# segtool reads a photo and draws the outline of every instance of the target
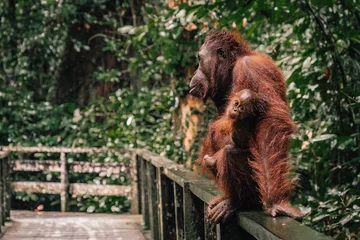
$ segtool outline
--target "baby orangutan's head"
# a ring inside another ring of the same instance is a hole
[[[266,112],[266,101],[258,94],[248,89],[245,89],[231,95],[229,102],[228,109],[227,108],[228,117],[235,120],[241,120],[251,118],[259,117],[263,116]]]

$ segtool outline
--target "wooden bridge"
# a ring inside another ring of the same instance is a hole
[[[0,147],[0,222],[2,239],[156,239],[164,240],[181,239],[194,240],[203,239],[207,240],[218,239],[289,239],[296,240],[331,239],[288,217],[279,217],[273,218],[265,215],[261,212],[239,212],[226,224],[210,225],[205,218],[207,203],[219,193],[216,186],[209,180],[192,172],[168,159],[147,151],[138,149],[120,150],[112,150],[100,148],[58,148]],[[77,195],[127,196],[131,201],[131,214],[98,214],[68,213],[70,194]],[[10,211],[12,192],[33,192],[53,194],[61,194],[61,212],[48,212]],[[130,174],[131,180],[130,186],[94,185],[69,183],[68,172],[102,172],[117,173],[124,170]],[[130,155],[130,163],[102,164],[86,162],[69,162],[66,158],[66,153],[100,153],[102,152],[111,152]],[[11,171],[48,171],[61,172],[61,183],[19,182],[11,182]],[[33,153],[46,152],[60,153],[60,160],[10,160],[11,152],[29,152]]]

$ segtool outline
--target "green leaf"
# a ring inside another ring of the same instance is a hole
[[[318,142],[323,141],[334,138],[335,137],[337,136],[334,134],[324,134],[322,135],[317,136],[314,138],[309,140],[312,142]]]
[[[343,224],[343,226],[353,219],[354,217],[359,215],[360,213],[359,211],[355,211],[357,212],[353,212],[353,213],[346,216],[339,221],[342,226]]]
[[[324,219],[325,218],[329,217],[331,215],[329,214],[324,214],[320,215],[312,219],[312,222],[317,222]]]

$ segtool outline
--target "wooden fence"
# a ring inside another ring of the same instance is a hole
[[[207,203],[215,196],[219,194],[217,187],[208,179],[198,175],[167,159],[146,151],[140,150],[136,152],[136,159],[133,166],[136,170],[136,181],[137,185],[132,187],[138,192],[138,205],[141,213],[142,213],[145,226],[151,230],[152,238],[156,240],[187,239],[211,240],[216,239],[220,240],[254,239],[275,240],[284,239],[299,240],[332,239],[288,217],[278,217],[274,218],[266,215],[262,212],[239,212],[226,224],[211,225],[206,219],[206,213]]]
[[[330,238],[288,217],[279,217],[273,218],[261,212],[239,212],[226,224],[211,225],[206,219],[206,213],[207,203],[215,196],[219,194],[217,187],[208,179],[197,174],[165,158],[145,150],[131,149],[125,152],[131,155],[129,170],[131,177],[131,185],[126,189],[121,186],[111,186],[115,187],[122,187],[118,193],[131,197],[131,213],[136,214],[142,213],[145,228],[151,231],[151,239],[160,240],[185,239],[189,240],[238,239],[268,239],[273,240],[284,239],[301,240],[326,239]],[[67,170],[83,172],[91,168],[93,172],[104,171],[108,168],[115,172],[125,165],[113,166],[115,165],[104,166],[81,163],[80,166],[68,164],[64,153],[74,152],[70,149],[57,148],[50,151],[62,152],[60,164],[49,161],[28,164],[28,160],[15,161],[12,165],[15,170],[24,170],[28,171],[48,169],[60,170],[62,174],[62,184],[56,186],[62,190],[55,193],[64,194],[73,191],[77,192],[76,185],[67,184]],[[9,214],[9,186],[5,183],[9,183],[8,174],[9,166],[6,154],[0,155],[1,168],[4,173],[0,179],[0,199],[7,204],[2,204],[1,213],[5,215],[0,217],[2,222]],[[27,148],[28,152],[39,152],[38,148]],[[66,211],[66,198],[62,203],[62,209]],[[81,152],[90,152],[95,149],[82,149]],[[107,149],[96,149],[92,152],[101,152]],[[100,190],[95,187],[94,194],[98,194]],[[7,151],[13,151],[16,149],[2,148]],[[86,188],[86,194],[91,194]],[[16,182],[13,186],[16,191]]]
[[[130,172],[130,166],[122,162],[116,163],[98,163],[75,161],[77,162],[68,162],[66,155],[68,153],[106,153],[110,152],[115,153],[125,153],[125,151],[100,148],[75,148],[41,147],[2,147],[2,150],[8,152],[16,152],[37,153],[41,152],[52,153],[60,153],[60,160],[11,160],[7,162],[12,171],[38,172],[43,171],[56,172],[60,172],[60,178],[61,182],[11,182],[12,191],[17,192],[37,193],[48,194],[60,194],[61,204],[61,211],[65,212],[69,210],[69,204],[70,196],[88,195],[95,196],[120,196],[131,197],[131,186],[104,185],[77,183],[69,183],[69,172],[82,173],[96,173],[117,174],[121,172],[128,173]]]

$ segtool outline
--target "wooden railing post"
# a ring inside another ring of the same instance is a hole
[[[4,170],[3,168],[5,160],[3,157],[3,156],[0,155],[0,234],[1,232],[1,225],[4,225],[5,223],[5,219],[4,202],[4,197],[5,193],[4,188]]]
[[[146,162],[147,166],[147,177],[148,197],[149,211],[150,223],[150,227],[152,238],[154,240],[158,240],[160,237],[159,228],[158,203],[157,179],[156,176],[156,169],[153,165],[148,162]]]
[[[236,216],[234,215],[225,223],[227,224],[218,224],[216,225],[217,235],[217,239],[226,240],[246,239],[251,240],[255,240],[255,238],[238,226],[237,223]]]
[[[143,218],[144,225],[144,229],[148,229],[150,224],[148,223],[150,222],[149,215],[148,194],[147,175],[147,165],[144,159],[140,158],[140,169],[141,193],[141,211]]]
[[[131,187],[131,213],[134,214],[140,214],[141,210],[141,199],[140,178],[140,161],[138,155],[134,152],[131,157],[130,167]]]
[[[207,205],[204,201],[204,212],[203,217],[204,215],[204,221],[205,239],[208,240],[218,240],[217,235],[217,225],[212,224],[211,222],[206,219],[207,210],[208,204]]]
[[[204,218],[203,214],[204,210],[204,205],[202,201],[192,194],[189,188],[189,182],[184,182],[184,186],[183,190],[184,198],[183,202],[184,210],[184,223],[185,239],[204,239]]]
[[[68,178],[68,166],[66,156],[64,152],[62,152],[60,153],[61,171],[61,195],[60,193],[61,201],[61,211],[63,212],[67,212],[69,209],[69,202],[70,196],[69,194],[70,190],[70,186]]]
[[[1,226],[4,226],[6,220],[10,220],[10,197],[9,174],[9,170],[10,170],[8,166],[9,164],[9,153],[7,152],[0,152],[0,239],[2,235],[2,234]]]
[[[157,167],[157,175],[159,190],[159,201],[160,233],[160,240],[176,239],[176,227],[175,217],[174,194],[174,188],[172,182],[169,178],[165,176],[163,172],[163,168]]]
[[[181,186],[175,182],[173,182],[174,193],[174,197],[175,203],[174,202],[175,208],[176,230],[176,238],[177,240],[181,240],[185,238],[184,229],[184,220],[183,201],[183,190]]]
[[[10,175],[11,171],[10,164],[10,154],[8,154],[8,155],[4,160],[4,202],[5,220],[6,221],[10,221],[10,217],[11,201],[11,191],[12,193],[11,184],[11,180]]]

